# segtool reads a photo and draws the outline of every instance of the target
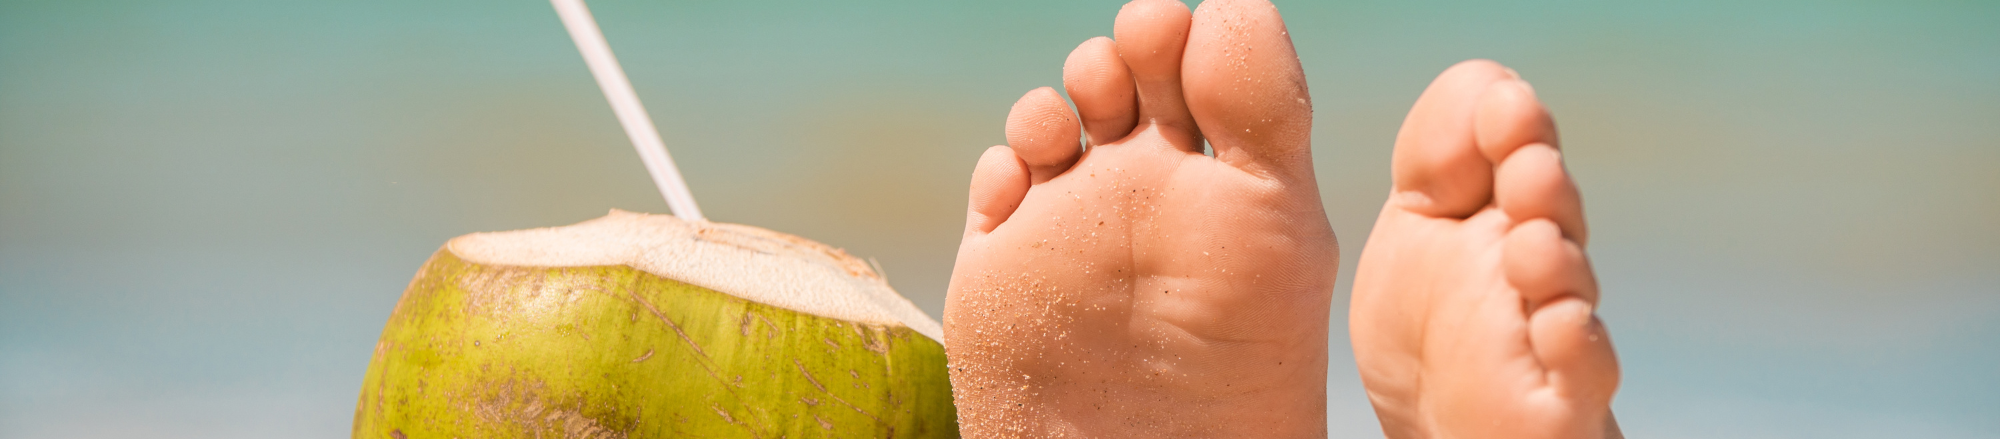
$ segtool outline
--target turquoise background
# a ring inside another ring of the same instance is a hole
[[[393,303],[423,260],[448,238],[464,233],[569,224],[615,209],[666,211],[549,5],[541,1],[0,1],[0,438],[345,438],[369,352]],[[1981,1],[1578,2],[1281,2],[1317,102],[1315,166],[1347,263],[1336,301],[1329,420],[1333,437],[1380,437],[1351,363],[1344,329],[1348,274],[1387,190],[1389,145],[1408,106],[1436,73],[1462,58],[1491,57],[1519,69],[1555,112],[1592,221],[1592,252],[1627,375],[1615,407],[1632,438],[1967,438],[2000,436],[2000,3]],[[596,0],[593,7],[704,208],[714,220],[752,224],[814,238],[881,261],[896,287],[935,316],[955,251],[968,172],[982,148],[1002,142],[1004,112],[1023,91],[1060,82],[1060,64],[1076,42],[1110,32],[1117,1],[898,2]]]

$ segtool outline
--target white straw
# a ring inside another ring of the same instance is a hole
[[[685,220],[698,221],[705,220],[677,168],[668,153],[659,134],[613,54],[593,17],[582,0],[551,0],[562,21],[582,54],[589,68],[613,109],[673,214]]]

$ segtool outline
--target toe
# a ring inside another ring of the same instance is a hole
[[[1009,145],[1030,170],[1031,182],[1036,183],[1044,182],[1066,171],[1075,161],[1080,153],[1078,120],[1072,115],[1069,107],[1052,88],[1043,87],[1031,91],[1022,97],[1011,109],[1006,124],[1006,137]]]
[[[1517,79],[1495,81],[1481,96],[1475,126],[1477,143],[1484,157],[1493,163],[1500,163],[1515,150],[1530,144],[1558,145],[1557,134],[1552,118],[1535,95],[1531,87],[1527,82]]]
[[[1597,303],[1598,292],[1593,272],[1581,247],[1563,237],[1557,225],[1547,219],[1537,219],[1512,227],[1504,241],[1504,271],[1511,285],[1521,292],[1522,298],[1527,301],[1529,309],[1534,309],[1552,300],[1570,296],[1579,298],[1590,304]]]
[[[1114,30],[1117,50],[1134,79],[1139,103],[1137,129],[1157,128],[1174,147],[1191,152],[1201,152],[1200,133],[1184,101],[1181,86],[1181,63],[1191,20],[1191,13],[1186,5],[1176,0],[1134,0],[1123,7],[1117,17]]]
[[[1578,190],[1561,163],[1561,154],[1553,147],[1537,143],[1522,147],[1509,154],[1495,172],[1495,201],[1510,219],[1518,223],[1544,217],[1560,227],[1563,236],[1581,245],[1587,243],[1587,231]]]
[[[1241,166],[1261,167],[1272,171],[1310,171],[1310,135],[1312,111],[1304,73],[1278,10],[1266,0],[1209,0],[1202,3],[1196,11],[1187,41],[1182,81],[1189,109],[1220,160]]]
[[[988,149],[981,157],[973,172],[970,187],[966,235],[990,233],[1010,217],[1025,197],[1030,185],[1028,166],[1018,158],[1012,148],[1004,146],[995,146]]]
[[[1580,299],[1563,298],[1537,309],[1530,317],[1530,342],[1536,355],[1544,367],[1549,384],[1560,394],[1572,401],[1581,402],[1574,407],[1606,407],[1607,411],[1597,417],[1608,416],[1608,404],[1618,385],[1620,374],[1615,353],[1604,325],[1594,314],[1594,307]]]
[[[1490,204],[1492,192],[1492,164],[1477,147],[1474,120],[1481,94],[1497,81],[1512,79],[1514,74],[1499,64],[1485,59],[1458,63],[1440,75],[1423,93],[1413,107],[1399,133],[1392,159],[1392,172],[1395,189],[1392,201],[1401,208],[1429,216],[1463,218]]]
[[[1509,283],[1520,293],[1528,313],[1530,345],[1546,371],[1549,384],[1567,399],[1586,401],[1580,407],[1602,407],[1614,392],[1619,378],[1616,359],[1603,324],[1593,315],[1600,295],[1592,270],[1581,247],[1562,236],[1562,232],[1553,221],[1538,218],[1517,225],[1508,232],[1504,242],[1504,271]]]
[[[1116,43],[1106,37],[1097,37],[1084,42],[1071,53],[1064,64],[1063,81],[1065,89],[1074,103],[1092,145],[1111,143],[1127,136],[1135,125],[1138,112],[1135,92],[1130,72],[1118,55]]]

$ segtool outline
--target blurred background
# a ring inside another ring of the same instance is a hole
[[[447,239],[465,233],[571,224],[619,209],[667,211],[546,1],[188,0],[171,2],[0,0],[0,438],[346,438],[360,381],[385,318],[416,268]],[[1387,189],[1389,146],[1407,107],[1436,73],[1463,58],[1495,58],[1521,71],[1555,112],[1592,221],[1592,250],[1626,375],[1615,409],[1632,438],[2000,438],[2000,170],[2000,1],[1886,1],[1468,2],[1280,1],[1316,99],[1315,159],[1324,198],[1348,263],[1335,302],[1329,410],[1333,437],[1380,437],[1353,366],[1345,332],[1347,280]],[[1060,64],[1078,41],[1109,33],[1119,1],[900,2],[595,0],[598,18],[710,218],[804,235],[880,261],[901,293],[937,316],[963,219],[967,175],[982,148],[1003,142],[1002,121],[1013,100],[1032,87],[1060,85]]]

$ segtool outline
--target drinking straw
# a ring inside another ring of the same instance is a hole
[[[688,221],[705,221],[690,191],[665,147],[657,130],[640,101],[583,0],[551,0],[557,12],[638,153],[641,159],[674,215]]]

